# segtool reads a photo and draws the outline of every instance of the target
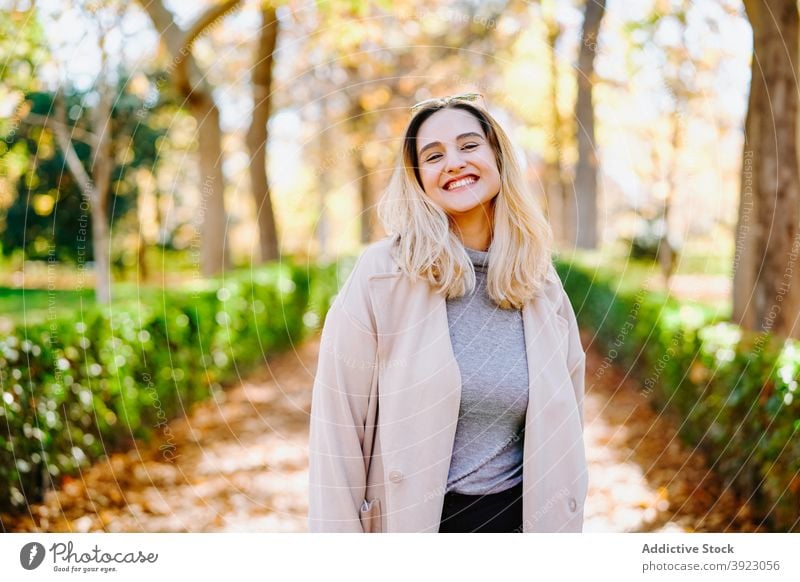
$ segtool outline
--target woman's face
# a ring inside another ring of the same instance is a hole
[[[490,206],[500,190],[500,176],[493,149],[486,137],[478,120],[470,113],[462,109],[442,109],[433,114],[423,122],[418,131],[416,144],[420,179],[425,193],[453,219],[458,220],[478,214],[489,220],[492,215]]]

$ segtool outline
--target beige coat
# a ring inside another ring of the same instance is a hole
[[[309,529],[313,532],[438,532],[460,404],[461,379],[449,336],[445,298],[424,281],[405,277],[390,256],[390,238],[369,245],[334,301],[325,321],[311,407]],[[522,310],[530,383],[524,436],[523,479],[523,532],[581,532],[588,477],[582,436],[585,358],[573,310],[552,265],[545,287],[536,299],[527,303]],[[370,474],[365,475],[365,457],[369,456],[370,443],[364,442],[365,426],[378,412]],[[359,513],[364,500],[373,500],[379,516],[368,521]],[[370,393],[377,391],[377,411],[368,407]]]

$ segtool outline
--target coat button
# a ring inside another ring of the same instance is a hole
[[[400,471],[394,470],[389,473],[389,480],[394,483],[398,483],[403,480],[403,475]]]
[[[572,512],[576,511],[577,506],[577,502],[575,498],[571,497],[569,500],[569,507]]]

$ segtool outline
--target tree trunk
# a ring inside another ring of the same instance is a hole
[[[759,130],[761,123],[761,112],[767,108],[764,80],[754,54],[752,59],[750,93],[744,131],[741,180],[733,266],[732,305],[732,321],[745,329],[754,329],[756,325],[754,304],[752,300],[757,268],[755,256],[756,242],[760,237],[759,225],[755,219],[757,199],[754,195],[753,166],[755,144],[759,142]]]
[[[107,305],[111,302],[110,239],[108,200],[113,164],[113,154],[111,138],[111,101],[110,88],[100,83],[98,87],[100,99],[93,113],[92,122],[94,133],[91,140],[92,150],[90,160],[91,176],[85,169],[72,144],[71,129],[67,123],[62,94],[57,94],[55,103],[57,122],[50,124],[70,172],[81,188],[83,198],[87,200],[92,216],[92,234],[91,241],[94,258],[95,282],[95,299],[98,304]],[[105,59],[101,70],[105,72]]]
[[[565,178],[562,163],[564,144],[562,131],[563,121],[558,105],[558,65],[556,51],[556,46],[561,33],[561,28],[553,16],[546,24],[547,28],[547,44],[549,52],[550,68],[550,97],[551,119],[550,134],[551,160],[546,163],[545,189],[547,197],[550,223],[554,227],[554,233],[560,246],[566,246],[574,242],[575,227],[574,218],[574,213],[569,211],[573,206],[570,188]]]
[[[267,159],[268,123],[271,111],[272,75],[273,55],[276,47],[279,25],[274,7],[265,7],[262,11],[262,24],[255,61],[252,71],[253,99],[254,104],[251,123],[247,135],[247,143],[251,157],[250,170],[251,191],[254,199],[259,229],[260,257],[262,262],[279,258],[279,247],[277,230],[272,203],[267,171]]]
[[[200,262],[201,272],[204,277],[214,276],[230,267],[229,252],[227,241],[227,216],[225,211],[224,196],[225,184],[222,169],[222,134],[219,123],[219,111],[211,97],[205,93],[195,92],[190,96],[189,109],[197,121],[198,131],[197,135],[201,184],[201,198],[198,219],[200,231]]]
[[[356,152],[356,170],[358,178],[359,190],[359,197],[361,209],[360,220],[360,242],[365,245],[370,243],[374,237],[374,221],[375,219],[374,204],[371,187],[370,172],[369,168],[364,164],[361,152]]]
[[[679,108],[672,122],[672,131],[670,165],[667,191],[662,212],[663,226],[663,233],[658,248],[658,260],[667,289],[676,266],[676,254],[671,243],[670,215],[678,185],[677,180],[679,165],[679,153],[682,146],[682,128],[681,123],[684,118]]]
[[[175,88],[184,96],[191,114],[196,118],[198,128],[199,172],[201,179],[201,198],[198,227],[200,232],[200,267],[202,275],[206,277],[218,274],[230,266],[228,246],[226,242],[227,222],[224,197],[225,185],[222,170],[222,131],[219,124],[220,115],[205,77],[200,73],[192,56],[193,43],[208,27],[213,25],[239,4],[238,0],[227,0],[209,7],[186,32],[177,26],[172,15],[164,6],[161,0],[140,0],[141,6],[148,14],[163,43],[173,58],[169,68]]]
[[[137,238],[137,261],[138,273],[137,282],[147,282],[149,279],[149,270],[147,262],[147,245],[141,232],[141,226]]]
[[[110,256],[109,252],[110,240],[110,231],[108,221],[108,205],[107,196],[103,196],[92,206],[92,240],[94,260],[96,303],[104,305],[110,304],[111,300]]]
[[[109,213],[108,201],[113,165],[113,157],[111,135],[111,105],[112,97],[109,86],[101,83],[98,89],[100,97],[94,115],[94,130],[98,137],[98,144],[92,155],[91,163],[94,192],[92,211],[92,222],[93,248],[96,278],[95,288],[97,302],[104,305],[111,303],[110,242]]]
[[[367,244],[373,241],[377,219],[375,209],[374,197],[372,191],[370,176],[371,169],[364,162],[362,147],[357,147],[353,150],[355,154],[356,173],[359,189],[360,215],[360,243]],[[366,117],[367,113],[356,98],[351,106],[350,123],[351,133],[361,146],[365,137],[372,129]]]
[[[598,243],[597,226],[597,174],[598,164],[595,141],[593,100],[594,70],[594,62],[597,50],[598,35],[605,8],[605,0],[587,0],[586,4],[578,63],[578,89],[576,106],[578,157],[575,178],[575,192],[577,205],[577,216],[571,212],[571,218],[577,226],[577,247],[591,249],[596,248]]]
[[[745,292],[752,290],[753,315],[750,328],[759,331],[770,331],[782,337],[798,337],[796,320],[800,306],[800,285],[794,284],[794,272],[800,248],[798,236],[798,219],[800,215],[800,175],[796,148],[798,97],[795,83],[798,42],[798,10],[795,0],[781,0],[770,3],[769,12],[763,11],[762,3],[749,1],[744,4],[754,32],[754,49],[753,68],[761,68],[764,99],[757,94],[750,99],[750,105],[755,107],[753,115],[748,114],[748,123],[759,124],[750,139],[753,150],[750,155],[746,144],[743,167],[742,184],[747,185],[746,171],[750,165],[755,197],[755,220],[758,225],[753,234],[754,260],[751,266],[753,283]],[[763,90],[756,85],[750,92]],[[741,316],[741,303],[737,307]]]
[[[331,170],[326,161],[330,153],[330,129],[333,124],[328,123],[328,110],[326,98],[320,98],[319,103],[319,110],[320,128],[318,134],[317,144],[318,148],[317,153],[318,158],[317,165],[317,183],[319,199],[319,209],[315,232],[318,249],[318,256],[321,261],[327,261],[329,257],[329,223],[327,205],[327,197],[332,188],[330,177]]]

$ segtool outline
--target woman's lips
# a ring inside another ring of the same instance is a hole
[[[473,175],[469,175],[457,180],[452,181],[447,183],[443,189],[447,192],[452,192],[460,190],[468,187],[476,183],[479,179],[478,177]],[[450,184],[454,184],[457,183],[460,185],[454,187],[450,187]]]

